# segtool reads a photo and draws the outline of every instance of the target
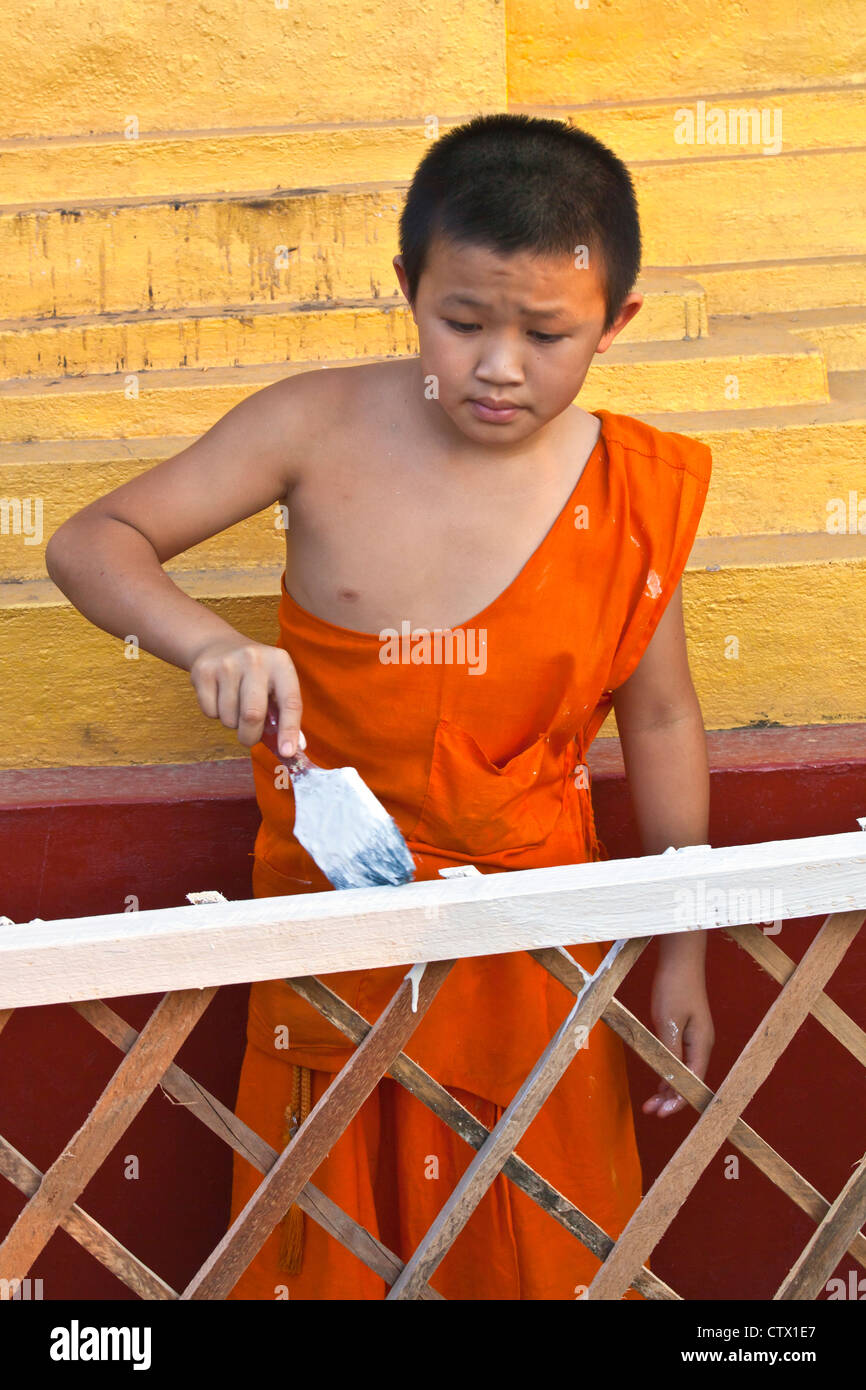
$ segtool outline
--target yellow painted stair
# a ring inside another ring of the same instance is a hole
[[[251,86],[227,131],[153,128],[128,141],[118,130],[80,134],[87,95],[67,130],[26,134],[0,126],[0,645],[15,663],[0,722],[0,767],[68,765],[162,763],[247,756],[232,733],[200,715],[187,675],[142,653],[137,659],[77,614],[44,573],[44,543],[67,515],[199,436],[239,399],[287,374],[414,353],[418,338],[391,266],[405,186],[431,135],[459,122],[466,100],[434,120],[411,111],[385,120],[357,105],[351,120],[327,90],[309,122],[263,128]],[[619,411],[704,439],[714,451],[714,479],[684,582],[692,667],[708,728],[866,720],[866,652],[860,616],[866,609],[866,257],[863,253],[863,210],[851,190],[866,186],[863,92],[854,74],[815,53],[807,60],[796,32],[779,16],[786,40],[759,70],[765,87],[750,90],[734,36],[715,48],[727,90],[694,98],[685,78],[657,90],[647,71],[640,101],[608,84],[606,102],[591,90],[563,89],[559,58],[552,60],[542,107],[522,55],[549,51],[564,14],[520,3],[508,9],[511,109],[571,118],[614,146],[634,171],[644,234],[643,310],[607,353],[595,360],[579,399],[586,408]],[[285,534],[266,511],[176,558],[167,567],[183,588],[255,638],[273,642]],[[703,100],[707,108],[782,110],[785,141],[778,153],[674,143],[677,113]],[[138,104],[156,120],[160,95],[147,73]],[[483,33],[491,7],[472,1],[470,19]],[[490,95],[498,82],[496,63],[483,69]],[[798,89],[788,69],[805,61]],[[250,47],[267,32],[256,18]]]
[[[862,635],[862,615],[866,608],[866,536],[777,535],[699,539],[693,551],[684,581],[691,664],[707,728],[732,728],[752,723],[862,722],[866,656]],[[3,728],[2,766],[21,766],[24,748],[29,766],[55,766],[59,748],[67,764],[178,762],[245,755],[233,734],[201,716],[187,675],[145,654],[129,660],[123,643],[96,630],[69,606],[48,579],[0,585],[4,645],[15,651],[19,674],[6,704],[11,713]],[[255,640],[276,641],[276,599],[281,564],[268,567],[184,572],[178,576],[183,588]],[[613,735],[610,719],[602,736]]]
[[[402,352],[363,354],[349,359],[276,361],[237,366],[188,367],[49,378],[33,376],[0,382],[5,437],[11,441],[43,437],[77,439],[120,435],[129,438],[159,434],[200,434],[240,399],[264,384],[299,372],[384,359],[411,351],[406,347]],[[673,411],[752,408],[827,401],[827,370],[821,351],[779,328],[740,332],[720,326],[709,338],[614,345],[594,360],[580,394],[582,405],[634,412],[655,407]]]
[[[829,374],[830,400],[826,404],[708,412],[632,412],[658,428],[670,429],[704,440],[713,452],[713,481],[699,527],[699,536],[740,536],[746,534],[813,534],[824,530],[853,490],[866,498],[863,482],[863,460],[866,455],[866,371]],[[16,581],[45,578],[44,547],[47,538],[68,516],[156,463],[181,451],[194,435],[152,436],[137,438],[38,439],[0,445],[0,494],[8,499],[30,499],[31,523],[0,530],[0,575]],[[282,558],[284,539],[275,510],[248,519],[171,560],[171,572],[217,568],[247,569],[277,565]],[[35,498],[41,498],[42,540],[35,539]]]
[[[409,354],[418,352],[418,338],[412,314],[402,294],[374,299],[336,300],[314,307],[304,303],[263,303],[207,308],[22,318],[0,322],[0,378],[63,375],[92,375],[183,367],[302,362],[324,362],[341,359]],[[671,273],[651,274],[641,277],[637,287],[645,296],[645,304],[617,341],[676,341],[707,336],[705,293],[697,282]]]
[[[64,206],[103,200],[108,187],[113,201],[165,197],[174,200],[229,193],[315,191],[342,185],[376,186],[409,179],[430,140],[468,118],[450,115],[419,118],[273,124],[210,130],[140,130],[130,139],[122,128],[105,133],[0,140],[0,201],[8,205]],[[638,171],[659,164],[663,176],[672,160],[681,165],[757,157],[764,164],[810,152],[832,153],[866,147],[866,105],[862,80],[850,84],[808,88],[731,91],[723,95],[525,106],[512,100],[509,111],[573,122],[607,144]]]
[[[0,318],[185,308],[214,305],[391,296],[398,289],[391,262],[396,251],[399,214],[412,169],[425,152],[424,136],[416,131],[402,179],[280,191],[272,183],[232,192],[154,193],[145,197],[83,198],[4,205],[0,214]],[[863,256],[862,209],[851,190],[866,186],[866,145],[848,149],[810,150],[767,156],[755,150],[687,160],[673,153],[666,159],[630,163],[640,207],[646,267],[665,267],[690,276],[694,266],[717,262],[722,252],[728,265],[815,257]],[[285,167],[275,162],[272,175],[286,177]],[[248,176],[242,162],[237,162],[238,181]]]

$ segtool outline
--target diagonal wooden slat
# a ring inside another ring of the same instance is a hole
[[[414,970],[404,979],[366,1038],[335,1078],[239,1214],[229,1231],[198,1271],[182,1295],[184,1299],[223,1298],[230,1291],[276,1225],[392,1063],[429,1008],[455,961],[447,960],[427,964],[419,983]],[[411,1008],[417,988],[417,1010]]]
[[[388,1294],[387,1299],[413,1299],[429,1279],[545,1101],[576,1054],[575,1029],[592,1028],[607,1005],[613,993],[647,945],[650,938],[637,937],[615,942],[597,971],[576,999],[573,1007],[495,1127],[470,1164]]]
[[[723,930],[744,949],[779,983],[785,983],[795,968],[795,962],[779,947],[778,943],[766,936],[753,925],[729,926]],[[810,1013],[866,1068],[866,1032],[830,998],[822,991]]]
[[[828,916],[780,994],[758,1026],[711,1101],[643,1199],[592,1282],[587,1295],[591,1299],[619,1300],[665,1231],[711,1159],[808,1014],[815,999],[840,962],[866,916],[861,910]]]
[[[297,1200],[306,1212],[389,1285],[393,1283],[403,1267],[403,1261],[371,1233],[356,1222],[318,1188],[308,1182]],[[444,1296],[428,1284],[420,1297],[428,1301],[445,1301]]]
[[[17,1218],[0,1247],[0,1277],[21,1280],[80,1194],[147,1100],[169,1063],[209,1004],[217,987],[172,992],[162,999],[79,1130],[43,1177],[38,1189]]]
[[[149,1300],[170,1300],[178,1297],[176,1291],[143,1263],[78,1205],[74,1204],[58,1224],[123,1283],[142,1298]],[[42,1176],[39,1170],[7,1141],[0,1136],[0,1174],[27,1196],[31,1196],[38,1189]]]
[[[802,1252],[773,1297],[777,1300],[814,1300],[829,1278],[845,1251],[854,1232],[858,1231],[866,1218],[866,1156],[864,1156],[837,1198],[827,1215]]]
[[[641,1054],[659,1074],[664,1074],[699,1112],[700,1118],[674,1158],[694,1157],[693,1136],[703,1127],[703,1142],[697,1151],[698,1173],[705,1167],[704,1149],[712,1135],[711,1119],[719,1127],[719,1113],[727,1107],[730,1126],[729,1140],[810,1213],[819,1226],[776,1296],[777,1298],[806,1298],[814,1295],[846,1247],[862,1262],[866,1240],[859,1230],[866,1205],[866,1158],[831,1205],[741,1120],[740,1114],[791,1039],[783,1039],[787,1029],[793,1034],[810,1011],[861,1063],[866,1064],[866,1034],[821,990],[835,966],[832,963],[821,979],[830,952],[837,947],[830,926],[856,916],[859,928],[865,915],[851,912],[852,904],[863,908],[862,881],[866,859],[859,844],[846,845],[852,837],[825,837],[820,843],[813,838],[810,842],[780,843],[710,852],[708,846],[688,847],[678,853],[684,861],[678,865],[645,863],[637,871],[642,889],[654,896],[655,909],[647,911],[644,893],[634,894],[637,881],[629,876],[631,861],[616,866],[616,882],[608,883],[601,874],[590,880],[590,868],[595,876],[598,866],[583,866],[587,884],[581,882],[577,908],[582,939],[617,940],[617,946],[593,978],[568,957],[563,948],[540,944],[556,940],[557,931],[568,929],[568,939],[573,940],[574,923],[556,909],[570,909],[572,904],[556,901],[556,892],[572,893],[578,887],[558,874],[556,881],[542,880],[545,871],[534,871],[532,885],[520,886],[520,876],[509,875],[507,903],[501,903],[501,885],[490,883],[488,875],[465,896],[463,890],[456,897],[450,888],[444,895],[436,884],[435,914],[414,893],[411,906],[401,917],[400,944],[396,946],[392,934],[376,942],[374,966],[385,963],[378,959],[378,953],[406,949],[403,928],[410,929],[419,912],[423,918],[423,954],[418,953],[417,960],[437,961],[437,965],[415,967],[426,971],[428,985],[442,955],[456,956],[453,933],[448,934],[458,918],[468,921],[465,910],[470,909],[476,931],[480,922],[497,930],[507,930],[501,949],[526,949],[578,995],[570,1016],[575,1026],[591,1021],[586,1007],[599,1004],[594,1018],[600,1017]],[[384,1068],[370,1080],[372,1070],[357,1064],[358,1053],[368,1052],[368,1061],[375,1051],[373,1040],[378,1037],[384,1019],[392,1011],[400,990],[383,1015],[372,1027],[314,978],[301,976],[299,994],[306,989],[320,998],[311,1000],[323,1012],[340,1012],[344,1021],[337,1024],[350,1036],[355,1032],[358,1051],[322,1099],[319,1133],[313,1134],[305,1126],[280,1156],[180,1069],[170,1062],[163,1071],[164,1090],[198,1113],[214,1132],[268,1175],[241,1215],[195,1278],[205,1291],[208,1264],[230,1263],[233,1234],[247,1217],[247,1230],[235,1247],[254,1234],[253,1244],[257,1250],[275,1224],[273,1212],[267,1210],[269,1200],[279,1219],[293,1198],[372,1268],[377,1261],[383,1270],[382,1277],[393,1284],[389,1297],[441,1297],[424,1281],[420,1253],[435,1269],[463,1224],[495,1176],[494,1154],[499,1161],[499,1171],[528,1185],[523,1189],[591,1248],[594,1240],[604,1264],[590,1290],[590,1297],[604,1296],[605,1276],[612,1271],[627,1286],[630,1272],[635,1286],[652,1297],[679,1297],[640,1263],[634,1267],[635,1250],[631,1250],[632,1268],[615,1269],[636,1223],[635,1218],[647,1209],[659,1183],[655,1184],[616,1243],[589,1221],[547,1182],[521,1161],[512,1148],[536,1111],[523,1096],[525,1108],[532,1112],[523,1118],[513,1114],[513,1106],[534,1081],[537,1092],[542,1092],[550,1077],[551,1053],[559,1033],[544,1052],[507,1113],[490,1133],[432,1078],[401,1052],[398,1038],[389,1066],[386,1058]],[[754,926],[724,927],[731,938],[747,949],[758,963],[785,987],[716,1096],[618,1002],[612,986],[606,1007],[599,976],[610,970],[622,948],[639,941],[643,947],[652,933],[669,930],[668,918],[658,911],[657,890],[666,884],[665,894],[678,882],[710,874],[713,878],[735,875],[738,892],[742,889],[742,872],[759,873],[763,884],[768,870],[768,857],[774,875],[796,878],[802,888],[813,869],[822,881],[815,890],[823,900],[812,911],[787,911],[788,916],[803,916],[822,910],[836,914],[828,918],[806,956],[797,966]],[[442,1109],[447,1122],[478,1150],[468,1175],[464,1175],[462,1194],[459,1185],[405,1268],[398,1259],[307,1181],[302,1171],[317,1143],[333,1143],[358,1109],[351,1109],[351,1085],[344,1087],[341,1095],[339,1083],[344,1074],[369,1086],[368,1095],[386,1071],[416,1093],[436,1114]],[[73,1188],[72,1199],[89,1181],[87,1169],[103,1140],[102,1130],[115,1126],[127,1098],[122,1091],[106,1104],[102,1121],[93,1119],[115,1080],[108,1087],[79,1133],[41,1181],[39,1171],[5,1141],[0,1139],[0,1167],[31,1199],[0,1251],[0,1276],[4,1267],[2,1258],[15,1249],[9,1238],[32,1240],[32,1230],[28,1230],[28,1213],[37,1223],[51,1225],[52,1176],[56,1187],[67,1197],[66,1188]],[[75,990],[94,988],[81,938],[83,923],[39,924],[40,944],[53,973],[46,1001],[85,999],[85,994]],[[62,1210],[52,1229],[61,1224],[132,1287],[136,1279],[142,1288],[154,1290],[146,1297],[176,1298],[174,1291],[158,1280],[156,1288],[147,1282],[158,1278],[72,1201]],[[36,1003],[33,980],[43,974],[31,962],[34,935],[28,930],[16,957],[16,939],[3,940],[4,961],[8,957],[20,974],[11,986],[4,971],[2,988],[4,1009],[0,1009],[0,1032],[11,1016],[11,1005]],[[345,932],[343,919],[371,918],[384,930],[388,927],[388,913],[379,911],[379,903],[359,899],[351,905],[344,894],[335,909],[332,903],[324,904],[322,926],[333,927],[334,949],[341,950]],[[170,959],[173,970],[191,962],[185,956],[190,932],[176,912],[152,914],[154,933],[163,932],[166,960]],[[91,1023],[114,1032],[118,1046],[128,1054],[118,1070],[118,1076],[138,1048],[148,1028],[140,1036],[123,1024],[99,999],[78,1007],[80,1012],[92,1009]],[[240,925],[233,905],[217,905],[223,915],[204,933],[196,929],[195,949],[206,945],[209,955],[215,947],[210,937],[218,938],[222,950],[232,929]],[[125,930],[133,929],[123,960],[147,956],[148,969],[152,960],[151,935],[142,921],[121,924]],[[113,918],[97,923],[103,945],[95,957],[94,968],[112,968],[111,953],[104,950],[105,932],[113,939]],[[238,961],[221,956],[216,972],[209,977],[220,982],[241,977],[237,973]],[[650,1250],[694,1186],[694,1176],[679,1201],[650,1242]],[[587,890],[602,890],[599,913],[587,913]],[[318,959],[305,958],[306,942],[294,965],[310,971],[321,968]],[[61,959],[78,972],[77,983],[71,986],[65,972],[56,970]],[[823,933],[827,938],[818,962],[804,969]],[[629,902],[620,900],[624,887],[631,900],[638,903],[639,922],[629,917]],[[163,986],[178,995],[177,975],[168,975]],[[283,957],[280,971],[268,969],[252,978],[271,978],[274,973],[284,973],[287,963]],[[219,1296],[215,1291],[183,1293],[182,1298]],[[292,921],[292,947],[298,952],[298,922]],[[309,951],[320,950],[321,934],[310,937]],[[266,945],[275,950],[273,935],[265,924]],[[428,922],[435,919],[435,942],[427,934]],[[158,1028],[151,1040],[155,1049],[163,1044]],[[436,1226],[447,1226],[449,1219],[457,1227],[450,1235]],[[478,951],[478,943],[467,938],[465,949]],[[250,911],[250,904],[239,905],[237,910],[242,915]],[[419,1021],[416,1015],[405,1036],[409,1037]],[[197,965],[193,979],[196,983],[203,978]],[[249,948],[250,932],[244,931],[244,947]],[[244,971],[249,965],[249,951],[244,952]],[[557,921],[556,931],[551,929],[551,913]],[[285,911],[278,904],[281,928]],[[188,975],[179,983],[185,987],[191,983]],[[610,920],[603,923],[595,920],[606,914]],[[737,1072],[737,1085],[731,1086],[731,1077]],[[492,1173],[484,1180],[485,1163]],[[215,964],[213,959],[207,961],[209,973]],[[112,1136],[108,1148],[117,1142],[117,1135]],[[792,1017],[800,1012],[802,1016],[792,1024]],[[84,1136],[76,1154],[76,1140]],[[255,969],[265,969],[260,958]],[[712,1151],[724,1140],[723,1132]],[[505,1132],[510,1118],[512,1133]],[[309,909],[300,914],[304,923]],[[607,1297],[621,1296],[608,1290]],[[36,1252],[45,1244],[36,1242]],[[439,1254],[432,1248],[439,1242]],[[475,1181],[466,1183],[470,1173]],[[491,942],[485,937],[485,950]],[[525,925],[532,918],[532,929]],[[542,1093],[538,1108],[546,1097]],[[16,1272],[11,1279],[23,1277]],[[370,933],[364,939],[370,945]],[[628,884],[619,881],[623,875]],[[277,948],[283,953],[283,942]]]
[[[502,1173],[598,1257],[603,1258],[614,1245],[610,1236],[514,1152],[503,1165]],[[448,1091],[412,1059],[402,1052],[388,1072],[471,1146],[479,1150],[491,1132]],[[330,1022],[358,1045],[367,1034],[371,1026],[365,1019],[315,977],[296,977],[286,981]],[[649,1299],[678,1299],[678,1295],[652,1271],[642,1270],[634,1286]],[[393,1284],[403,1263],[388,1282]]]
[[[215,1098],[198,1082],[188,1075],[176,1062],[172,1062],[160,1079],[159,1087],[176,1101],[192,1111],[216,1134],[252,1164],[256,1164],[258,1149],[248,1148],[242,1135],[246,1128],[230,1109]],[[122,1052],[128,1053],[140,1033],[101,999],[84,1002],[77,1001],[67,1005]],[[265,1144],[273,1156],[277,1153]]]
[[[713,1097],[713,1091],[681,1062],[657,1037],[614,997],[601,1019],[660,1076],[664,1076],[695,1109],[702,1113]],[[830,1202],[740,1117],[728,1136],[729,1141],[781,1190],[817,1223],[821,1221],[830,1209]],[[578,993],[589,974],[560,947],[531,951],[534,958],[567,987]],[[866,1237],[857,1232],[847,1251],[866,1269]],[[634,1285],[644,1292],[638,1277]]]
[[[159,1083],[162,1090],[177,1102],[188,1108],[219,1138],[262,1173],[269,1171],[279,1153],[205,1088],[173,1062]],[[297,1198],[297,1203],[306,1214],[390,1285],[403,1267],[403,1261],[380,1240],[346,1213],[309,1181]],[[137,1032],[102,1001],[78,1002],[69,1005],[104,1036],[122,1051],[128,1051],[138,1036]],[[442,1295],[428,1285],[422,1297],[427,1300],[443,1301]]]

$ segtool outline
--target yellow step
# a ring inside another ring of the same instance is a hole
[[[866,536],[822,535],[698,539],[684,577],[684,604],[692,670],[707,729],[735,728],[766,721],[789,725],[865,721],[866,717],[866,647],[856,639],[866,607]],[[233,733],[201,714],[187,674],[142,652],[135,661],[124,656],[124,644],[93,626],[67,602],[50,580],[0,584],[0,640],[4,650],[16,652],[16,680],[3,683],[0,712],[0,768],[70,765],[188,762],[246,755]],[[256,641],[275,642],[280,566],[268,569],[176,575],[182,588]],[[603,733],[615,734],[615,720],[608,720]]]
[[[866,512],[866,476],[862,465],[866,452],[866,372],[829,373],[830,401],[817,407],[810,404],[727,412],[640,413],[640,418],[653,425],[699,438],[712,449],[713,473],[698,535],[736,536],[751,533],[815,533],[828,528],[843,506],[848,512],[852,491]]]
[[[691,666],[709,728],[733,728],[758,723],[799,724],[861,722],[866,714],[866,645],[861,639],[866,588],[866,534],[830,534],[824,531],[811,535],[762,535],[697,538],[690,559],[692,592],[702,596],[686,619]]]
[[[405,193],[404,185],[354,186],[343,188],[177,198],[70,201],[65,209],[28,205],[0,210],[0,318],[182,309],[223,305],[388,297],[400,291],[391,261],[398,251],[397,224]]]
[[[0,575],[11,581],[46,578],[44,552],[48,539],[69,516],[163,460],[177,454],[191,443],[185,436],[128,440],[93,439],[42,441],[0,445]],[[285,560],[285,531],[282,518],[275,507],[252,516],[174,558],[167,566],[168,572],[271,568]]]
[[[136,140],[125,139],[120,131],[113,135],[85,135],[26,141],[0,141],[0,203],[42,203],[102,199],[109,188],[113,199],[174,196],[188,198],[217,193],[243,193],[252,188],[272,192],[356,184],[371,185],[409,179],[433,139],[468,117],[434,119],[433,126],[426,119],[349,121],[344,124],[309,122],[209,130],[185,129],[142,130]]]
[[[418,353],[418,336],[413,316],[401,293],[392,297],[333,303],[319,308],[300,304],[239,305],[219,311],[179,309],[171,311],[81,315],[48,320],[36,318],[0,321],[0,378],[129,371],[285,362],[300,359],[311,361]],[[679,276],[648,274],[636,286],[647,298],[638,315],[625,328],[620,341],[668,341],[705,336],[707,322],[703,290],[696,282]]]
[[[774,313],[788,313],[804,309],[845,307],[866,304],[866,255],[797,257],[749,262],[692,265],[688,272],[706,291],[708,309],[711,316]],[[676,269],[660,265],[659,270]]]
[[[792,336],[781,326],[754,327],[743,320],[732,325],[719,319],[707,338],[694,341],[615,344],[594,360],[581,392],[581,403],[589,409],[602,407],[634,414],[644,410],[668,411],[689,410],[740,410],[829,400],[826,367],[820,350]]]
[[[852,493],[866,504],[863,459],[866,454],[866,373],[831,374],[829,403],[735,411],[639,414],[648,423],[704,440],[713,452],[713,477],[699,527],[699,536],[820,531],[849,504]],[[5,497],[6,511],[0,514],[0,574],[9,579],[44,579],[44,548],[50,535],[73,513],[188,445],[187,436],[121,440],[89,439],[0,444],[0,508]],[[285,536],[274,508],[251,517],[171,560],[169,572],[269,568],[282,562]]]
[[[740,409],[828,400],[825,364],[819,351],[777,328],[734,333],[723,327],[713,337],[691,341],[617,344],[594,359],[580,393],[581,404],[590,409],[606,408],[614,411]],[[25,378],[0,382],[0,399],[6,440],[120,438],[202,433],[235,404],[258,387],[300,371],[329,368],[305,361],[233,367],[193,368],[47,379]],[[327,366],[353,365],[347,361],[335,361]]]
[[[646,265],[676,264],[687,275],[693,265],[716,261],[722,253],[729,262],[800,256],[818,249],[826,256],[863,254],[863,212],[850,190],[866,183],[866,147],[847,150],[822,150],[765,157],[758,154],[730,154],[692,161],[639,162],[632,166],[645,236]]]
[[[71,195],[58,207],[47,201],[6,206],[0,212],[0,318],[183,309],[216,305],[388,297],[399,291],[391,262],[399,248],[398,225],[406,182],[278,191],[265,187],[259,192],[84,201]],[[676,159],[633,164],[632,170],[640,204],[646,267],[671,267],[689,277],[693,266],[715,264],[799,258],[819,247],[824,257],[863,256],[863,217],[850,190],[866,185],[866,148],[763,157],[759,154],[725,155],[690,162]],[[238,167],[238,179],[251,187],[245,168]]]
[[[811,87],[807,90],[778,89],[733,91],[686,97],[666,94],[646,100],[629,97],[619,101],[599,101],[560,105],[511,103],[508,110],[533,116],[568,121],[594,135],[626,161],[679,158],[700,160],[721,153],[741,153],[763,147],[790,152],[866,145],[866,104],[863,83],[841,86]]]
[[[784,328],[805,343],[810,343],[821,350],[829,372],[856,372],[866,369],[866,296],[861,303],[837,307],[819,307],[783,313],[764,313],[750,315],[748,321],[759,327],[763,326]],[[745,318],[733,316],[724,320],[734,330],[745,322]],[[723,319],[715,319],[714,323],[719,324]]]
[[[114,198],[242,192],[252,188],[275,190],[408,180],[432,140],[470,116],[346,123],[296,123],[262,129],[242,127],[213,131],[182,130],[141,131],[135,140],[121,133],[0,141],[0,201],[17,203],[99,199],[109,187]],[[866,146],[866,105],[863,86],[829,86],[800,92],[779,90],[733,92],[688,98],[666,95],[660,98],[555,106],[511,105],[510,112],[573,123],[608,144],[627,164],[656,161],[712,159],[721,155],[801,152]]]

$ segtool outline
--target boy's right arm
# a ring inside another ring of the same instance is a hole
[[[122,639],[134,633],[142,648],[189,672],[203,712],[237,731],[239,740],[250,747],[261,738],[269,697],[279,706],[279,748],[288,757],[297,746],[301,712],[300,692],[294,666],[285,650],[252,641],[180,589],[162,567],[165,562],[245,518],[287,498],[297,478],[295,459],[303,453],[306,402],[309,396],[307,373],[271,384],[239,402],[190,446],[75,513],[51,536],[46,549],[46,567],[51,578],[78,609],[96,625]]]

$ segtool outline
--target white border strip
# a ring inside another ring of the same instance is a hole
[[[652,935],[762,921],[774,935],[782,920],[866,908],[866,838],[862,831],[722,848],[689,846],[659,855],[481,875],[457,875],[395,887],[325,892],[0,926],[0,1009],[389,966]]]

